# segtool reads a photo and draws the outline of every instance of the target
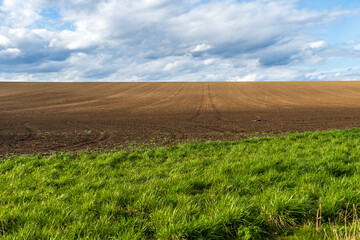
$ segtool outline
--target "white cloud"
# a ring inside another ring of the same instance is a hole
[[[0,46],[3,47],[7,47],[11,44],[10,40],[6,37],[2,35],[0,35]]]
[[[8,48],[4,50],[0,50],[0,57],[15,57],[19,55],[20,55],[21,51],[17,48]]]
[[[326,80],[327,79],[327,75],[323,74],[317,76],[317,80]]]
[[[205,62],[202,62],[206,65],[210,65],[215,62],[215,59],[214,58],[210,58],[203,61]]]
[[[272,1],[256,0],[248,1],[225,0],[221,1],[177,0],[76,0],[72,1],[36,0],[23,1],[17,0],[5,0],[0,7],[0,14],[4,20],[0,25],[0,50],[2,55],[12,56],[10,61],[2,57],[0,61],[0,72],[7,76],[30,74],[28,79],[79,80],[129,81],[176,80],[205,80],[218,81],[235,79],[248,81],[267,80],[297,80],[302,75],[295,69],[298,64],[316,65],[333,56],[355,56],[354,49],[360,49],[358,46],[350,46],[345,50],[337,48],[316,37],[308,34],[309,29],[321,27],[345,16],[353,13],[349,11],[323,11],[297,10],[295,1],[276,0]],[[57,28],[49,27],[40,13],[45,8],[53,8],[59,10],[58,19],[47,19],[65,27]]]
[[[208,50],[212,48],[211,46],[203,43],[203,44],[200,45],[200,44],[195,47],[195,48],[190,51],[192,52],[200,52]]]
[[[173,62],[175,63],[170,63],[165,66],[164,69],[166,71],[170,71],[180,66],[180,62]]]
[[[359,67],[355,67],[353,68],[339,68],[331,70],[323,71],[317,71],[310,73],[309,73],[304,76],[306,79],[313,80],[317,80],[338,81],[348,81],[359,80],[360,73],[360,69]]]
[[[29,1],[8,0],[4,0],[2,5],[0,7],[0,12],[6,13],[4,22],[15,27],[22,27],[29,26],[36,22],[37,20],[41,19],[41,17],[36,11],[36,7],[37,7],[33,2]]]
[[[324,61],[325,60],[324,58],[317,55],[314,55],[309,58],[309,62],[314,65],[317,64],[318,64]]]
[[[169,63],[164,67],[164,71],[167,71],[180,70],[191,63],[191,59],[190,61],[187,57],[177,57],[178,60]]]
[[[232,79],[233,81],[242,82],[251,82],[260,80],[264,77],[263,76],[256,74],[258,73],[252,73],[254,74],[250,74],[240,77],[236,77]]]
[[[312,42],[308,44],[307,43],[307,47],[314,49],[325,48],[327,45],[328,44],[324,41],[315,41],[317,42]]]

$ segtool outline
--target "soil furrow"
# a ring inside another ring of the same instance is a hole
[[[217,82],[193,83],[15,83],[1,82],[0,87],[0,155],[84,149],[85,148],[109,148],[119,145],[125,145],[131,142],[157,142],[163,145],[174,141],[171,140],[201,139],[226,140],[239,139],[243,133],[271,133],[276,132],[339,129],[360,127],[360,82],[287,82],[221,83]]]

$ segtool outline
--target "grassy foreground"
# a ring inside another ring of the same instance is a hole
[[[19,156],[0,159],[0,239],[70,239],[77,238],[100,239],[253,239],[275,238],[286,239],[360,238],[360,220],[356,217],[360,207],[360,129],[338,131],[295,133],[280,137],[256,138],[235,142],[214,142],[99,154],[78,154],[64,153],[47,156]]]

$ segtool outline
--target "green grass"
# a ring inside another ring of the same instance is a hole
[[[48,156],[13,156],[0,158],[0,238],[7,239],[169,239],[287,239],[360,238],[360,222],[357,217],[360,205],[360,129],[322,132],[293,133],[279,137],[256,138],[234,142],[212,142],[108,153],[60,153]]]

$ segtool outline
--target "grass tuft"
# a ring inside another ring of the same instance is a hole
[[[29,155],[5,157],[0,159],[0,238],[5,239],[72,239],[77,238],[100,239],[325,239],[360,239],[360,221],[358,215],[360,207],[360,129],[319,132],[291,133],[277,137],[253,138],[235,142],[209,142],[194,144],[181,144],[170,147],[147,148],[100,153],[59,153],[51,155]]]

